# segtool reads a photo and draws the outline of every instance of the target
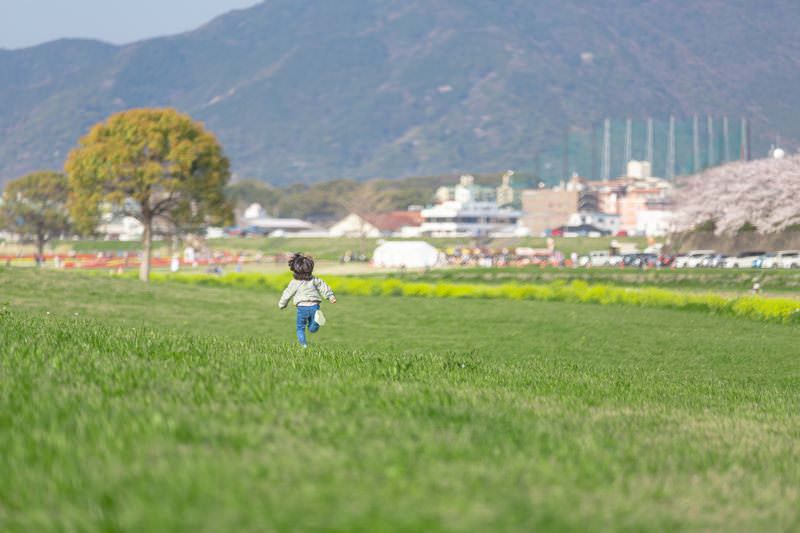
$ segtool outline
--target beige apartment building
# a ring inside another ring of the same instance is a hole
[[[553,189],[542,189],[523,190],[522,198],[523,222],[532,235],[538,235],[547,230],[566,225],[573,214],[579,211],[579,205],[581,197],[581,192],[577,190]]]

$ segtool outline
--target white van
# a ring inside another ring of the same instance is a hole
[[[714,250],[694,250],[683,256],[678,257],[675,262],[676,268],[698,268],[704,260],[717,254]]]

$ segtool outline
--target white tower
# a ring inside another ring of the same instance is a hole
[[[632,160],[632,119],[628,118],[626,121],[625,140],[624,165],[627,165],[628,162]]]
[[[729,143],[729,126],[728,117],[724,115],[722,124],[723,130],[723,163],[726,163],[731,160],[730,148]]]
[[[675,152],[676,148],[675,141],[675,117],[670,115],[669,122],[668,141],[666,170],[665,177],[669,180],[673,180],[675,177]]]
[[[648,117],[647,122],[647,128],[646,151],[646,160],[652,164],[653,162],[654,126],[652,117]]]
[[[693,168],[695,173],[699,173],[701,169],[700,156],[699,125],[699,117],[695,114],[693,118]]]
[[[713,167],[716,162],[716,156],[714,146],[714,125],[712,116],[708,114],[707,121],[708,147],[708,167]]]
[[[602,167],[601,172],[601,180],[610,180],[610,169],[611,147],[611,128],[610,119],[605,119],[604,123],[603,142]]]
[[[742,117],[741,121],[740,130],[740,160],[749,160],[749,156],[748,123],[746,118]]]

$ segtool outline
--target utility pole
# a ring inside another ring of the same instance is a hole
[[[592,123],[592,169],[590,173],[592,181],[597,180],[597,124]]]
[[[632,118],[626,119],[625,141],[625,145],[624,160],[623,164],[627,166],[627,163],[632,160]]]
[[[713,167],[716,162],[714,131],[713,117],[709,114],[707,117],[708,151],[708,167]]]
[[[699,173],[701,169],[700,152],[699,129],[699,118],[696,113],[693,117],[693,165],[694,173]]]
[[[750,129],[748,121],[745,117],[742,117],[740,127],[740,159],[744,161],[750,161]]]
[[[728,117],[724,115],[723,120],[723,163],[727,163],[731,160],[731,156],[729,142],[729,126]]]
[[[611,128],[610,119],[604,119],[603,146],[601,178],[601,180],[610,180],[610,169],[611,147]]]
[[[669,119],[668,144],[667,151],[666,178],[671,181],[675,179],[675,162],[676,156],[675,152],[676,148],[675,140],[675,117],[671,115]]]

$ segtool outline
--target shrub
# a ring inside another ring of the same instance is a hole
[[[398,296],[448,298],[475,298],[572,302],[605,305],[629,305],[652,308],[662,308],[700,311],[764,321],[787,323],[800,323],[800,301],[783,298],[766,298],[757,296],[729,297],[711,293],[695,294],[650,287],[634,288],[621,287],[608,284],[590,284],[579,279],[568,283],[557,281],[547,284],[524,284],[513,282],[498,284],[483,284],[414,282],[373,277],[362,277],[326,276],[326,280],[337,293],[346,295],[369,296]],[[155,282],[173,282],[209,286],[227,286],[275,291],[281,291],[291,279],[290,275],[269,275],[249,273],[227,274],[221,276],[209,274],[175,274],[153,273],[150,279]]]

